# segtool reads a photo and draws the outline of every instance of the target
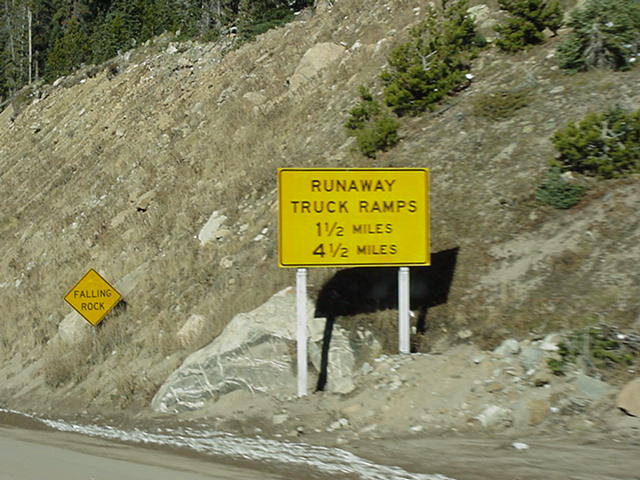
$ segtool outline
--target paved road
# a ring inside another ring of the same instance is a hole
[[[182,456],[162,448],[154,449],[120,444],[75,434],[43,430],[29,430],[17,427],[0,426],[0,480],[181,480],[280,480],[284,478],[273,474],[230,465],[223,465],[207,461],[201,457]]]

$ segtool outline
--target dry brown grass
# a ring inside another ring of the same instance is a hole
[[[75,382],[81,381],[87,374],[89,366],[87,359],[91,355],[92,345],[92,338],[85,338],[83,341],[72,346],[62,341],[54,341],[46,351],[43,357],[43,371],[45,383],[50,387],[55,388],[63,386],[72,381]]]

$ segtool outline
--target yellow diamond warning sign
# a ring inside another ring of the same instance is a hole
[[[80,314],[84,318],[94,326],[99,324],[110,310],[118,303],[121,298],[120,293],[113,287],[99,274],[94,269],[90,269],[70,291],[65,295],[64,300]]]

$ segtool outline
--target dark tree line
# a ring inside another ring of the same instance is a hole
[[[83,64],[100,63],[149,39],[166,31],[179,32],[183,39],[196,38],[213,40],[234,26],[241,39],[248,39],[272,27],[290,20],[294,11],[310,6],[314,0],[0,0],[0,104],[23,86],[37,79],[54,80],[73,71]]]

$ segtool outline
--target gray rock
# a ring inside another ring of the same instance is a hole
[[[521,350],[520,346],[517,340],[513,339],[506,339],[492,352],[498,356],[505,357],[511,355],[517,355]]]
[[[178,331],[176,335],[178,343],[184,348],[195,342],[203,333],[206,319],[203,315],[196,314],[192,314],[185,322]]]
[[[224,269],[228,269],[232,267],[234,265],[233,258],[229,256],[226,256],[221,259],[219,263],[220,267]]]
[[[495,381],[491,381],[485,385],[485,388],[488,393],[496,393],[501,391],[505,388],[503,384],[499,382]]]
[[[523,345],[520,352],[520,359],[525,369],[535,369],[539,367],[543,360],[544,356],[544,352],[535,345],[527,344],[529,345]]]
[[[617,406],[631,416],[640,416],[640,378],[637,378],[627,383],[619,393],[617,397]]]
[[[148,264],[145,262],[139,266],[134,270],[116,282],[115,287],[124,299],[133,292],[135,288],[139,282],[145,275],[147,271]]]
[[[608,384],[592,377],[582,374],[577,374],[573,382],[576,391],[588,397],[593,400],[598,401],[603,399],[613,392],[613,388]]]
[[[474,18],[477,28],[481,31],[492,29],[498,22],[492,15],[491,9],[487,5],[481,4],[483,5],[477,5],[468,9],[468,13]]]
[[[243,95],[243,98],[247,100],[249,102],[255,105],[261,105],[267,101],[267,97],[260,93],[256,92],[248,92]]]
[[[467,9],[468,14],[477,22],[483,21],[490,17],[491,12],[488,6],[484,4],[480,4]]]
[[[491,405],[483,410],[480,414],[474,418],[479,421],[482,426],[486,428],[497,428],[507,426],[511,424],[513,420],[513,412],[508,409],[494,405]]]
[[[551,383],[553,379],[553,374],[547,366],[542,366],[534,372],[530,379],[532,384],[537,387],[541,387],[547,385]]]
[[[79,343],[86,338],[90,334],[93,327],[83,318],[78,313],[74,311],[65,316],[58,326],[57,338],[68,344],[75,344]]]
[[[348,419],[344,418],[341,418],[331,423],[327,430],[329,432],[344,428],[350,425]]]
[[[355,355],[348,337],[346,331],[339,327],[334,327],[329,354],[330,360],[328,370],[328,383],[326,388],[330,391],[338,393],[350,393],[355,387],[353,380],[353,373],[355,366]],[[312,361],[319,371],[320,366],[320,356],[313,355]]]
[[[370,363],[366,362],[364,362],[361,368],[361,371],[362,375],[367,375],[373,371],[373,368]]]
[[[214,240],[218,237],[217,233],[221,227],[227,219],[226,215],[222,215],[219,211],[214,211],[206,223],[202,228],[198,235],[198,239],[200,240],[201,246],[203,246],[210,242]]]
[[[463,340],[465,340],[471,338],[473,334],[471,330],[467,329],[464,329],[458,332],[457,333],[457,337]]]
[[[345,394],[355,390],[354,375],[358,373],[358,366],[361,365],[360,374],[367,370],[370,374],[373,369],[368,362],[382,351],[381,344],[369,330],[356,337],[350,336],[348,330],[336,323],[333,330],[329,355],[329,366],[328,366],[326,391]],[[309,344],[309,357],[316,370],[320,371],[321,361],[321,342]],[[319,320],[314,318],[314,322]],[[368,364],[368,368],[363,365]]]
[[[292,90],[296,90],[313,78],[322,70],[328,67],[337,60],[345,53],[346,49],[342,46],[332,43],[319,43],[310,48],[303,56],[289,81]]]
[[[549,351],[554,352],[559,350],[558,346],[563,340],[562,335],[557,333],[553,333],[547,335],[543,340],[539,348],[544,351]]]
[[[486,357],[483,355],[476,355],[472,360],[474,364],[478,365],[484,361]]]
[[[272,419],[272,423],[275,425],[280,425],[286,423],[290,417],[286,414],[275,414]]]

